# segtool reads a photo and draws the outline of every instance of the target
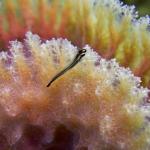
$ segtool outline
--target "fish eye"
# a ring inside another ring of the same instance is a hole
[[[79,52],[79,54],[86,53],[86,49],[80,49]]]
[[[82,53],[86,53],[87,50],[86,49],[82,49]]]
[[[80,49],[78,53],[81,54],[86,52],[86,49]]]

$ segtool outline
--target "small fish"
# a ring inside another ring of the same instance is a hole
[[[54,76],[51,81],[47,84],[47,87],[49,87],[52,83],[53,82],[59,77],[72,68],[82,59],[83,56],[84,58],[86,51],[86,49],[80,49],[77,54],[72,63],[63,70]]]

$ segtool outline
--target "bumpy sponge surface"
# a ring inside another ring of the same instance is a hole
[[[33,34],[29,31],[24,42],[12,41],[9,51],[0,53],[0,139],[0,146],[7,150],[9,148],[16,150],[48,150],[64,148],[63,150],[79,150],[83,149],[94,150],[145,150],[149,148],[150,131],[149,126],[149,107],[146,101],[148,98],[148,90],[140,86],[140,79],[132,74],[130,70],[120,67],[114,59],[107,61],[101,57],[87,45],[83,48],[87,50],[86,54],[78,64],[58,79],[48,88],[46,86],[50,79],[72,62],[78,51],[77,47],[73,46],[67,39],[53,39],[42,42],[39,36]]]

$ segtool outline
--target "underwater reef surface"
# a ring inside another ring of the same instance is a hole
[[[33,0],[0,0],[0,49],[7,49],[9,41],[17,39],[19,40],[23,40],[24,36],[27,31],[31,31],[36,34],[40,35],[41,38],[46,39],[57,37],[66,38],[79,47],[83,47],[85,44],[89,44],[93,48],[102,56],[107,59],[116,58],[119,63],[123,66],[131,68],[135,75],[142,78],[142,85],[150,87],[150,21],[149,16],[138,18],[138,13],[135,9],[135,6],[128,6],[124,4],[118,0],[75,0]]]
[[[77,47],[73,46],[67,39],[53,39],[43,42],[38,35],[27,32],[24,42],[12,41],[8,51],[4,51],[0,52],[0,126],[0,146],[5,150],[11,149],[12,150],[111,150],[148,150],[150,147],[150,125],[149,121],[150,117],[150,107],[147,102],[149,98],[149,90],[140,86],[140,78],[134,76],[130,70],[119,66],[114,58],[108,61],[100,56],[86,44],[83,48],[87,50],[86,54],[78,64],[58,79],[49,87],[46,86],[50,79],[62,69],[72,62],[78,51]]]
[[[150,82],[150,20],[149,16],[139,18],[134,6],[128,6],[117,0],[33,0],[0,0],[0,103],[0,150],[103,150],[149,150],[150,148]],[[80,48],[86,49],[85,55],[78,64],[71,69],[52,83],[50,87],[46,87],[50,80],[58,73],[71,63],[77,55]]]

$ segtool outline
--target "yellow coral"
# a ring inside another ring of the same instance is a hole
[[[150,37],[149,28],[150,20],[148,16],[137,19],[138,15],[135,10],[134,6],[129,6],[125,5],[118,0],[75,0],[51,0],[53,1],[45,0],[4,0],[0,0],[1,4],[0,15],[1,24],[0,22],[0,43],[1,47],[6,47],[6,46],[10,40],[18,38],[19,39],[23,39],[24,34],[29,30],[35,33],[40,35],[42,38],[46,39],[50,37],[64,37],[68,39],[72,42],[79,47],[83,47],[85,44],[89,44],[92,48],[96,49],[99,54],[108,59],[115,57],[120,64],[126,67],[130,67],[135,75],[142,77],[143,85],[150,85]]]
[[[49,80],[72,61],[78,51],[76,47],[71,44],[67,39],[53,39],[42,43],[38,36],[28,32],[26,35],[25,44],[17,41],[11,42],[11,47],[9,52],[0,52],[0,64],[1,68],[0,73],[0,104],[2,109],[0,114],[4,114],[0,119],[0,129],[3,130],[9,146],[21,150],[19,146],[27,148],[31,148],[41,149],[44,140],[46,144],[51,146],[55,131],[60,124],[66,127],[65,132],[69,131],[73,132],[73,142],[70,142],[72,149],[75,149],[85,147],[90,150],[119,149],[122,150],[146,150],[149,146],[149,124],[148,120],[149,112],[149,108],[143,105],[144,99],[146,99],[148,95],[148,90],[140,86],[140,79],[132,74],[130,70],[120,67],[119,66],[114,59],[107,61],[101,57],[87,45],[84,47],[87,51],[86,56],[72,69],[66,73],[57,80],[48,88],[46,86]],[[26,127],[26,124],[28,124],[41,127],[45,131],[43,136],[41,129],[38,133],[32,131],[39,136],[39,132],[42,134],[42,139],[39,143],[39,139],[36,141],[26,130],[30,131],[30,127]],[[76,136],[79,136],[78,141],[74,140]],[[32,143],[28,142],[32,139]]]

